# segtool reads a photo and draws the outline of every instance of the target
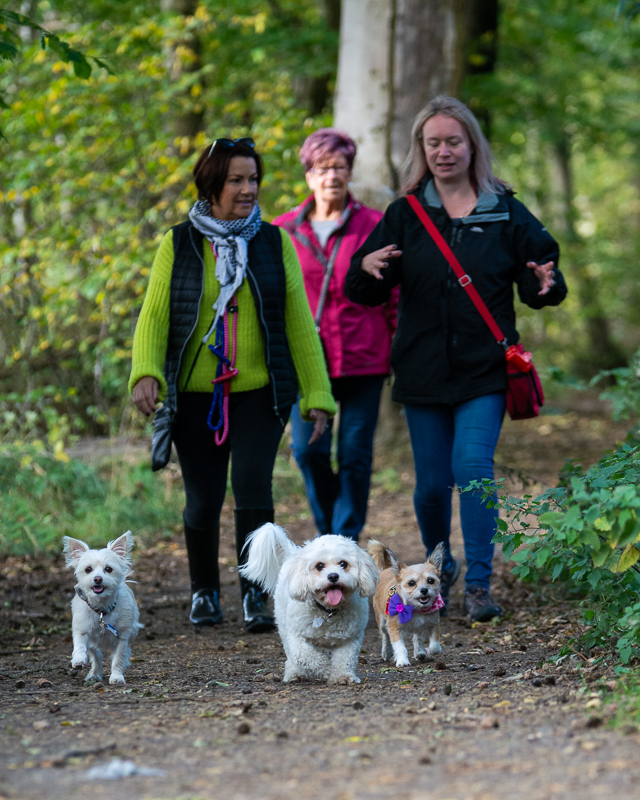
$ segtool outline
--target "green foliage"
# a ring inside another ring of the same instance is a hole
[[[640,3],[636,2],[636,0],[618,0],[617,11],[617,16],[627,18],[625,19],[630,20],[640,15]]]
[[[60,549],[62,536],[69,535],[93,545],[102,545],[129,528],[137,535],[171,529],[179,517],[182,495],[180,481],[172,482],[170,473],[163,480],[153,476],[149,466],[116,462],[100,468],[95,468],[35,442],[31,445],[5,445],[0,452],[0,515],[2,519],[0,534],[0,552],[18,554]]]
[[[40,47],[43,51],[48,47],[64,63],[70,63],[77,78],[88,79],[92,71],[91,59],[98,66],[110,70],[104,60],[96,57],[90,59],[82,52],[72,47],[65,41],[30,18],[22,14],[12,11],[5,7],[0,7],[0,60],[15,60],[22,47],[22,41],[15,29],[26,28],[36,33],[39,39]],[[2,94],[0,94],[0,107],[9,108]],[[0,129],[0,137],[5,137]]]
[[[577,370],[588,379],[601,369],[616,367],[640,344],[640,288],[634,272],[640,249],[640,237],[636,220],[640,199],[637,182],[629,178],[638,172],[639,134],[638,98],[640,27],[637,19],[626,25],[615,19],[615,3],[603,3],[598,0],[536,0],[528,3],[506,0],[501,5],[498,59],[495,73],[468,78],[463,88],[463,98],[485,123],[497,162],[498,173],[513,185],[519,197],[548,227],[561,244],[561,267],[566,275],[570,294],[560,307],[533,313],[518,307],[519,330],[528,346],[547,349],[546,359],[569,374]]]
[[[637,351],[632,357],[628,366],[600,372],[591,382],[592,386],[604,381],[613,381],[612,385],[602,392],[601,397],[611,402],[613,411],[613,418],[617,421],[631,419],[637,424],[638,416],[640,412],[640,351]]]
[[[623,665],[640,652],[640,571],[638,563],[640,552],[640,441],[624,444],[618,451],[604,455],[598,463],[586,471],[570,462],[563,472],[559,485],[534,498],[530,496],[519,498],[501,494],[497,501],[506,513],[506,519],[499,520],[499,529],[494,541],[502,545],[505,558],[514,562],[513,573],[524,581],[537,581],[543,577],[566,582],[566,586],[580,595],[586,631],[581,641],[586,647],[614,645]],[[487,485],[484,489],[486,501],[494,503],[495,486]]]
[[[62,536],[69,535],[99,547],[129,528],[138,541],[169,534],[181,527],[184,495],[180,473],[175,463],[155,474],[151,471],[146,447],[142,452],[132,449],[120,456],[113,455],[110,449],[88,453],[90,463],[69,456],[59,441],[53,446],[39,440],[28,443],[13,443],[0,446],[0,556],[8,554],[21,555],[60,550]],[[273,491],[275,504],[284,506],[293,496],[304,497],[304,483],[284,439],[275,462]]]
[[[46,0],[38,6],[44,20],[55,19],[73,51],[109,53],[115,74],[95,69],[86,81],[75,80],[72,64],[59,52],[54,63],[37,43],[22,43],[23,60],[0,75],[0,91],[11,107],[3,114],[8,143],[0,144],[4,176],[0,196],[0,435],[17,439],[47,437],[62,430],[66,442],[72,436],[121,432],[129,424],[127,390],[132,336],[156,247],[167,228],[183,219],[196,196],[190,179],[193,166],[204,145],[218,135],[252,135],[266,161],[266,174],[260,197],[266,219],[294,206],[307,190],[296,152],[307,134],[330,121],[327,116],[309,119],[301,94],[303,81],[335,71],[338,35],[329,31],[313,0],[201,2],[191,16],[159,11],[158,2],[106,0],[89,4],[63,0]],[[193,131],[185,122],[198,120]]]

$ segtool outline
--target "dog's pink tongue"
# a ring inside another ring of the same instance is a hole
[[[331,605],[335,605],[339,604],[342,598],[343,594],[341,590],[335,588],[327,591],[326,596],[328,601]]]

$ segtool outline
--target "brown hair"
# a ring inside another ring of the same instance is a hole
[[[260,185],[264,173],[263,164],[260,156],[252,146],[245,141],[239,140],[217,140],[213,144],[206,147],[194,167],[193,173],[199,199],[209,201],[213,198],[217,202],[222,191],[229,169],[231,159],[236,156],[254,159],[256,166],[258,185]],[[221,145],[220,141],[231,142],[233,146]]]
[[[423,128],[426,122],[434,116],[441,115],[455,119],[463,128],[469,140],[472,155],[469,170],[471,180],[479,192],[484,191],[490,193],[504,193],[510,186],[494,175],[492,165],[492,154],[488,143],[475,116],[465,104],[455,98],[444,96],[437,96],[426,105],[417,115],[414,121],[411,133],[411,144],[409,152],[401,169],[402,176],[401,193],[405,195],[416,189],[425,177],[431,177],[431,173],[427,165],[423,141]]]

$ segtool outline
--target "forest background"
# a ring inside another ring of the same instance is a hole
[[[252,135],[265,159],[266,175],[261,194],[262,213],[268,220],[299,203],[307,191],[297,153],[306,135],[333,122],[333,96],[338,66],[340,3],[333,0],[206,0],[120,1],[34,0],[2,7],[26,14],[88,58],[82,64],[52,43],[43,50],[39,30],[5,22],[3,41],[17,33],[21,41],[17,60],[3,62],[0,93],[7,108],[2,112],[0,219],[0,441],[46,441],[61,457],[72,437],[128,431],[133,415],[126,389],[133,332],[156,247],[167,228],[184,218],[195,196],[189,177],[198,152],[214,137]],[[638,103],[640,23],[617,13],[615,2],[547,0],[500,2],[497,23],[466,42],[465,62],[455,81],[457,93],[482,118],[498,162],[497,171],[560,240],[570,293],[566,303],[547,314],[517,308],[522,338],[544,364],[567,377],[590,378],[599,370],[625,366],[640,344],[639,217],[640,164]],[[344,0],[355,20],[366,15],[368,2]],[[362,161],[357,174],[374,184],[380,177]],[[411,118],[422,104],[418,91]],[[480,14],[497,5],[484,2]]]
[[[640,119],[638,98],[640,27],[637,3],[590,0],[332,0],[29,0],[0,6],[1,105],[0,274],[0,552],[24,554],[58,546],[62,533],[102,542],[104,530],[136,529],[171,534],[179,517],[180,491],[175,469],[153,476],[145,460],[96,467],[72,456],[78,440],[96,436],[129,441],[150,431],[127,395],[132,338],[156,247],[167,228],[184,219],[195,197],[190,177],[198,153],[216,136],[253,136],[266,164],[260,201],[266,220],[298,204],[308,192],[297,153],[305,137],[321,126],[344,125],[360,142],[354,190],[384,206],[397,187],[397,166],[409,140],[406,126],[431,94],[441,90],[461,97],[480,117],[497,159],[497,171],[559,240],[570,294],[560,308],[533,313],[518,305],[519,330],[545,374],[547,392],[587,383],[605,369],[617,379],[616,409],[637,416],[640,395],[636,352],[640,344]],[[541,569],[583,585],[592,602],[585,612],[600,640],[617,628],[616,647],[628,663],[640,645],[639,559],[640,471],[633,441],[591,473],[566,475],[555,495],[514,507],[516,531],[502,530],[507,555],[520,555],[519,576],[530,579]],[[539,520],[527,551],[520,527],[532,515]],[[378,65],[385,61],[396,65],[394,83]]]

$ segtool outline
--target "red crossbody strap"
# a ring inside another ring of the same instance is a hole
[[[472,284],[472,279],[465,272],[454,254],[429,216],[424,209],[415,195],[408,195],[406,198],[418,217],[425,227],[440,250],[458,279],[459,283],[465,290],[485,322],[492,332],[499,344],[506,346],[506,340],[501,330],[482,299]]]

